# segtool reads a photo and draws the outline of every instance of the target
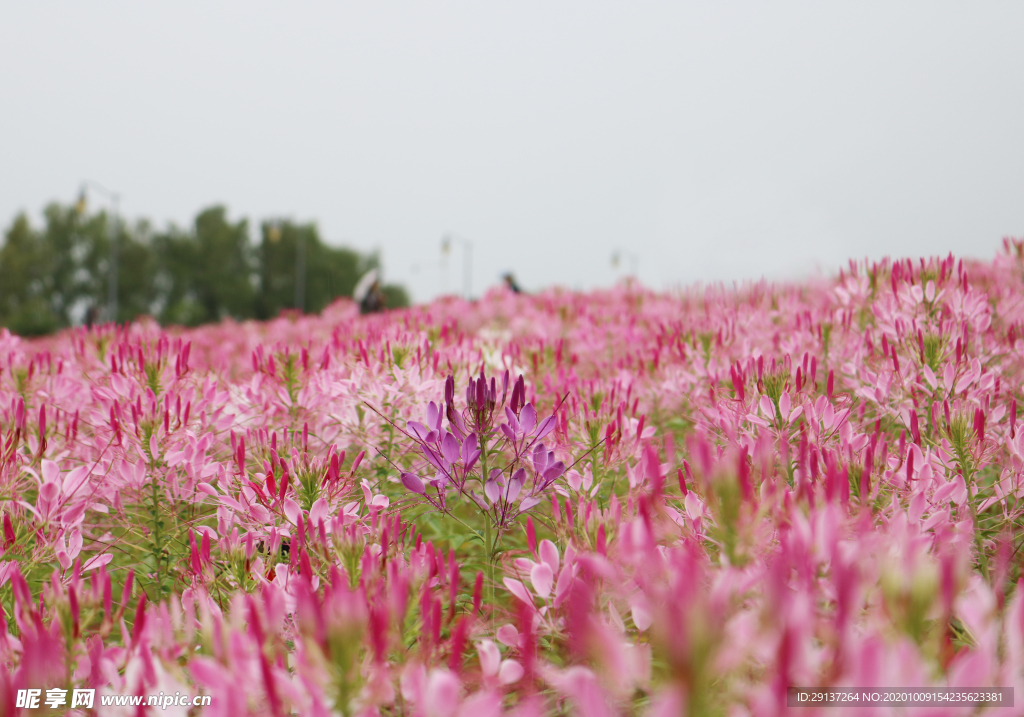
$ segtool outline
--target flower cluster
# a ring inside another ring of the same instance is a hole
[[[453,491],[470,498],[500,530],[507,529],[512,520],[540,503],[542,494],[565,472],[565,465],[540,441],[554,430],[556,418],[552,415],[538,422],[536,410],[532,403],[524,403],[525,383],[521,374],[513,386],[510,402],[506,405],[510,372],[506,370],[502,379],[502,392],[499,400],[494,377],[488,382],[482,371],[478,379],[469,378],[466,396],[466,408],[460,412],[454,406],[454,378],[450,375],[445,382],[445,400],[442,408],[432,401],[427,406],[426,424],[409,420],[407,435],[417,443],[424,459],[423,471],[436,471],[435,477],[425,481],[416,472],[402,471],[400,480],[408,490],[424,496],[437,510],[448,510],[447,493]],[[505,420],[495,427],[495,410],[503,407]],[[527,467],[532,469],[532,481],[528,484]],[[482,487],[483,499],[472,487]],[[447,417],[448,431],[441,427]],[[479,466],[479,475],[473,471]]]

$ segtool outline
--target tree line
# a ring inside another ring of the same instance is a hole
[[[18,215],[6,231],[0,251],[0,325],[25,336],[49,333],[67,327],[112,319],[122,323],[147,314],[164,324],[193,326],[230,317],[236,320],[273,318],[286,308],[317,313],[338,297],[350,296],[361,275],[380,266],[379,256],[324,244],[314,223],[297,223],[286,219],[261,221],[258,245],[251,242],[248,219],[231,221],[223,205],[202,210],[189,228],[170,227],[157,232],[147,220],[116,221],[105,211],[86,213],[83,204],[46,206],[42,228],[33,226],[25,212]],[[112,228],[117,236],[116,318],[108,312]],[[384,285],[388,307],[408,306],[408,296],[401,285]]]

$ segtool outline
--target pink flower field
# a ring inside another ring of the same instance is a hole
[[[283,316],[273,321],[165,331],[152,322],[74,330],[32,342],[0,331],[0,714],[391,715],[486,717],[493,715],[948,715],[1024,713],[1024,434],[1016,423],[1024,373],[1024,244],[1009,240],[993,262],[939,259],[853,264],[831,279],[656,293],[628,284],[592,294],[555,290],[529,296],[497,290],[473,304],[454,299],[363,318],[347,299],[316,316]],[[790,687],[885,691],[926,687],[1015,688],[1017,708],[935,703],[928,707],[790,705]],[[102,695],[162,694],[210,695],[209,707],[136,708],[100,705]],[[94,706],[45,705],[47,690],[96,689]],[[18,706],[26,689],[43,690],[39,708]]]

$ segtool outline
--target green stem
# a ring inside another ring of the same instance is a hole
[[[483,510],[485,529],[485,548],[487,564],[487,600],[489,604],[493,604],[494,596],[494,541],[492,535],[491,517],[488,510]],[[481,453],[481,469],[482,485],[485,485],[489,477],[487,460],[488,456],[486,439],[481,437],[480,445]]]
[[[391,455],[394,443],[394,420],[397,414],[397,408],[393,408],[391,417],[392,419],[388,425],[388,429],[389,433],[387,451],[387,457],[390,462],[391,458]]]
[[[490,516],[485,513],[485,546],[487,558],[487,597],[489,603],[493,598],[493,579],[494,579],[492,542],[492,531],[490,523]]]
[[[978,554],[979,566],[986,583],[989,579],[988,560],[983,548],[983,537],[981,531],[976,507],[972,495],[969,499],[969,501],[974,532],[974,538],[976,549]]]
[[[164,590],[163,577],[163,564],[164,560],[163,551],[163,524],[159,502],[159,488],[155,478],[150,482],[151,490],[152,512],[154,521],[153,526],[153,549],[157,594],[154,600],[158,602],[162,599]]]
[[[965,482],[968,488],[968,503],[970,507],[971,514],[974,533],[974,540],[978,556],[979,566],[986,583],[989,579],[988,561],[983,548],[983,537],[981,532],[979,519],[975,502],[975,496],[971,494],[972,483],[974,483],[974,470],[967,470],[965,477]],[[962,459],[961,466],[967,465]],[[977,492],[976,483],[974,487]]]

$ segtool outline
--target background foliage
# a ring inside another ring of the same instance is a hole
[[[162,323],[193,326],[230,317],[236,320],[272,318],[286,308],[317,313],[338,297],[349,296],[362,273],[380,266],[379,256],[324,244],[314,223],[299,224],[289,220],[268,220],[260,224],[260,243],[253,246],[248,219],[230,220],[225,207],[217,205],[202,210],[189,228],[171,226],[159,233],[145,220],[117,223],[119,254],[117,322],[124,322],[150,314]],[[6,231],[0,251],[0,325],[20,335],[39,335],[105,318],[108,294],[111,218],[105,211],[89,214],[79,213],[74,205],[52,204],[45,209],[43,227],[34,227],[24,213],[17,216]],[[408,296],[402,286],[390,285],[384,287],[389,307],[408,306]],[[297,291],[297,277],[305,270],[304,290]]]

